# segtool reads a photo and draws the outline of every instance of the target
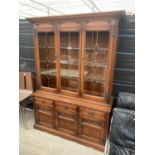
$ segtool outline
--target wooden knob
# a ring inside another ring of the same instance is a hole
[[[94,115],[96,113],[92,112],[88,112],[88,115]]]
[[[64,106],[65,110],[67,110],[69,108],[66,106]]]

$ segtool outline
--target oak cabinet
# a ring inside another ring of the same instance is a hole
[[[33,23],[34,31],[34,50],[36,67],[37,91],[33,93],[34,98],[35,112],[35,128],[63,137],[95,148],[99,150],[104,150],[104,147],[108,133],[110,113],[112,106],[112,93],[113,71],[115,60],[115,53],[117,42],[118,27],[120,18],[125,15],[125,11],[115,11],[113,12],[108,12],[89,14],[74,15],[50,17],[30,18],[28,20]]]

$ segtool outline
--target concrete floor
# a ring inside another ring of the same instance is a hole
[[[19,144],[19,154],[22,155],[104,155],[104,153],[102,152],[100,152],[92,148],[81,145],[75,142],[70,141],[44,132],[42,132],[33,128],[34,120],[33,110],[26,110],[26,117],[28,129],[26,129],[21,126],[20,125]]]

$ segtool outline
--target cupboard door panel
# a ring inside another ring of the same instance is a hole
[[[69,134],[76,134],[77,132],[77,122],[76,115],[73,115],[65,113],[59,112],[55,112],[57,113],[56,115],[57,123],[56,127],[60,130]]]
[[[36,112],[36,123],[46,126],[54,126],[54,114],[53,107],[51,107],[46,104],[41,104],[35,103],[35,107],[36,111],[35,114]]]
[[[83,83],[84,93],[85,94],[102,97],[106,96],[105,95],[105,82],[107,70],[107,65],[109,50],[109,32],[107,31],[103,31],[99,30],[101,31],[86,31],[85,45],[84,50],[84,72],[88,73],[85,75],[83,75],[84,79]]]
[[[59,128],[60,128],[74,132],[75,132],[75,120],[69,119],[64,117],[60,117],[59,115]]]
[[[107,124],[108,119],[107,119],[109,115],[104,112],[99,111],[92,109],[81,107],[79,108],[80,122],[80,133],[83,138],[94,142],[100,143],[104,143],[106,139],[106,138],[108,123]]]
[[[52,115],[46,113],[40,112],[38,112],[38,119],[37,120],[39,124],[46,126],[54,126],[54,119]]]
[[[55,33],[53,32],[38,32],[38,40],[39,56],[40,68],[41,86],[53,88],[56,88],[56,55],[55,38]]]
[[[80,121],[81,132],[80,132],[82,137],[85,139],[92,141],[92,142],[103,143],[105,142],[105,134],[104,136],[105,132],[104,134],[103,122],[101,121],[94,120],[90,118],[84,117],[81,116]]]
[[[82,124],[81,132],[83,137],[87,138],[88,139],[94,139],[94,141],[99,141],[99,140],[101,137],[101,129],[94,126],[93,126],[86,124]]]
[[[65,32],[60,32],[60,41],[59,39],[60,45],[60,74],[61,90],[73,91],[74,92],[78,93],[79,89],[80,67],[79,69],[80,63],[80,33],[78,32],[70,32],[69,30]]]

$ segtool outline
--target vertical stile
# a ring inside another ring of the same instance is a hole
[[[60,72],[60,32],[58,30],[58,26],[56,26],[55,33],[55,48],[56,52],[55,50],[56,64],[56,71],[57,69],[56,75],[57,87],[57,91],[60,92],[61,83],[60,82],[60,75],[61,77]]]
[[[38,40],[38,36],[37,27],[35,23],[34,26],[32,27],[34,27],[33,31],[34,35],[33,35],[34,49],[34,54],[35,60],[36,72],[37,86],[38,90],[40,88],[41,84],[40,69],[40,64],[39,59],[40,61],[39,56],[39,49]]]
[[[80,61],[81,59],[80,67],[81,71],[80,69],[80,96],[83,96],[84,90],[84,60],[85,56],[84,58],[85,47],[85,43],[86,35],[84,22],[83,24],[82,22],[80,34],[81,38],[80,41],[81,39],[80,44],[81,44],[80,47]]]
[[[112,91],[113,75],[114,67],[115,61],[114,63],[115,59],[115,57],[116,53],[115,55],[117,40],[117,35],[116,35],[118,32],[118,20],[115,19],[115,26],[112,27],[109,33],[109,47],[107,62],[107,71],[106,75],[105,88],[105,97],[107,97],[109,99],[111,96]]]

